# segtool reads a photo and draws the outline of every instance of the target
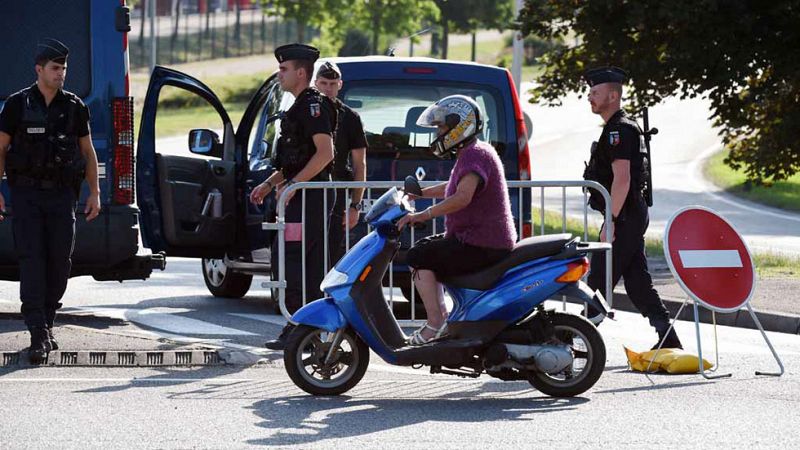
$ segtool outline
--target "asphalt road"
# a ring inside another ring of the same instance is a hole
[[[86,350],[110,339],[145,339],[189,343],[202,342],[265,357],[263,364],[197,368],[37,368],[11,367],[0,370],[0,431],[4,448],[41,448],[56,443],[63,448],[239,448],[268,446],[312,448],[419,448],[432,446],[474,448],[543,447],[640,448],[658,443],[661,448],[709,447],[714,448],[792,448],[800,437],[798,429],[800,335],[768,334],[788,369],[782,378],[756,377],[753,371],[778,369],[758,331],[722,327],[718,330],[721,371],[731,371],[733,378],[708,382],[698,375],[645,375],[628,371],[622,345],[640,351],[651,347],[656,336],[641,316],[619,312],[617,321],[604,323],[600,328],[608,350],[606,370],[596,386],[578,399],[548,399],[523,382],[504,383],[485,377],[469,380],[389,366],[374,356],[363,382],[342,398],[313,398],[296,389],[285,374],[279,355],[255,348],[279,330],[282,319],[269,313],[264,293],[257,291],[242,301],[210,298],[198,277],[195,261],[172,259],[167,271],[141,283],[108,284],[82,278],[73,280],[66,296],[67,314],[81,318],[87,342],[74,350]],[[694,324],[680,321],[676,327],[688,350],[695,350]],[[704,324],[701,331],[707,358],[713,362],[713,329]],[[0,282],[0,298],[9,299],[16,285]],[[0,311],[13,311],[17,305],[8,301],[0,304]],[[110,317],[123,317],[124,321],[109,321]]]

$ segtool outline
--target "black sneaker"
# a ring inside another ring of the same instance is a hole
[[[264,344],[267,349],[275,350],[280,351],[284,350],[286,345],[286,341],[289,335],[294,328],[294,325],[288,323],[282,330],[280,334],[276,339],[268,341]]]

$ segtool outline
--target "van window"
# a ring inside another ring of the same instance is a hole
[[[34,58],[37,51],[37,43],[44,38],[54,38],[63,42],[70,50],[65,89],[83,98],[90,94],[91,86],[90,4],[90,0],[27,0],[2,2],[2,11],[0,15],[0,30],[3,30],[3,42],[0,46],[0,59],[4,66],[0,73],[0,99],[5,99],[10,95],[32,84],[35,80]],[[115,20],[112,16],[108,20]]]
[[[469,96],[477,102],[484,115],[484,128],[480,139],[491,143],[501,154],[505,146],[505,137],[501,95],[492,88],[466,84],[447,82],[423,82],[417,83],[385,81],[377,82],[364,82],[353,81],[345,83],[345,91],[339,95],[342,100],[360,114],[369,144],[369,152],[372,156],[403,157],[427,158],[429,154],[425,150],[435,138],[435,130],[417,126],[416,122],[421,113],[431,104],[444,97],[457,94]]]

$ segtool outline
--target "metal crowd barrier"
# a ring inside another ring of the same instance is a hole
[[[286,198],[289,194],[296,191],[295,200],[299,197],[302,203],[302,227],[301,237],[303,304],[317,299],[307,297],[306,284],[305,218],[307,213],[305,191],[313,189],[323,189],[323,212],[328,209],[328,189],[344,190],[346,195],[344,205],[350,205],[351,189],[364,188],[363,203],[370,207],[373,200],[372,189],[386,189],[403,186],[403,181],[371,181],[367,182],[298,182],[285,189],[277,200],[277,218],[275,223],[264,222],[261,227],[266,230],[276,230],[278,242],[278,279],[262,283],[262,287],[269,288],[278,293],[278,303],[281,312],[289,321],[291,317],[285,305],[286,271],[285,248],[285,227]],[[546,202],[545,189],[561,188],[561,232],[567,232],[567,188],[579,188],[582,194],[570,198],[571,202],[581,201],[583,232],[582,241],[589,241],[588,230],[589,219],[588,196],[588,189],[598,190],[605,200],[605,222],[610,223],[612,218],[610,194],[602,185],[593,181],[575,180],[555,181],[507,181],[508,189],[518,191],[516,219],[518,236],[522,239],[525,190],[530,190],[531,207],[532,235],[536,236],[536,225],[539,226],[540,235],[545,235],[545,221],[548,203]],[[612,269],[612,252],[607,250],[606,255],[605,299],[613,309]],[[416,291],[412,276],[411,281],[410,316],[409,320],[400,320],[401,325],[415,325],[422,322],[416,319]],[[394,308],[393,262],[388,268],[389,286],[388,302]],[[325,274],[329,271],[328,262],[330,251],[326,232],[324,242],[324,251],[326,256],[322,262]],[[534,194],[538,190],[538,225],[534,216]],[[345,233],[345,249],[350,250],[350,230]],[[606,228],[606,242],[612,242],[612,230]],[[422,188],[442,183],[442,182],[420,182]],[[409,226],[412,244],[416,241],[414,228]],[[345,207],[345,223],[349,223],[350,209]],[[437,234],[437,225],[435,219],[432,223],[432,234]],[[324,229],[328,230],[328,215],[323,218]],[[566,308],[565,297],[561,300]],[[437,204],[437,199],[432,199],[433,204]],[[367,224],[367,232],[371,231]]]

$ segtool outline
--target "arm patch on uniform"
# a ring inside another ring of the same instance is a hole
[[[617,146],[620,142],[620,135],[619,131],[610,131],[609,134],[609,144],[612,146]]]
[[[313,117],[320,117],[321,113],[321,105],[318,103],[311,103],[310,106],[310,115]]]

